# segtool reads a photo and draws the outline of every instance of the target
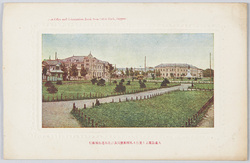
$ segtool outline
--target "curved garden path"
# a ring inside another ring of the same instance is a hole
[[[72,128],[80,127],[80,125],[78,122],[70,113],[73,107],[73,103],[75,103],[76,107],[81,108],[83,108],[85,103],[87,108],[92,107],[93,101],[95,104],[96,100],[94,99],[88,99],[84,100],[65,101],[53,102],[43,102],[42,105],[42,126],[44,127],[51,128],[55,127],[56,128],[69,128],[74,127]],[[150,95],[155,96],[161,94],[167,93],[172,91],[179,90],[187,89],[192,84],[181,84],[180,86],[176,86],[168,88],[164,88],[153,90],[138,93],[121,95],[102,98],[99,98],[100,103],[108,103],[113,102],[126,101],[126,99],[131,100],[136,100],[136,96],[139,99],[150,98]]]

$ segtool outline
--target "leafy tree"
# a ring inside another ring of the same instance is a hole
[[[81,72],[81,76],[85,77],[87,75],[87,71],[84,67],[83,65],[81,68],[80,74]]]
[[[170,83],[168,79],[166,77],[161,84],[161,87],[166,87],[168,83],[169,84]]]
[[[139,71],[135,71],[134,74],[136,76],[140,75],[139,74]]]
[[[129,69],[127,67],[125,72],[126,76],[127,76],[131,75],[129,73]]]
[[[159,77],[160,77],[160,70],[156,70],[156,76]]]
[[[130,76],[134,76],[134,72],[132,67],[131,67],[129,72],[130,74]]]
[[[68,69],[67,69],[65,64],[63,62],[61,65],[61,69],[63,72],[63,80],[65,81],[68,74]]]
[[[140,84],[140,88],[146,88],[146,86],[144,82],[141,82]]]
[[[72,64],[71,68],[70,69],[70,75],[76,77],[78,74],[77,65],[76,64]]]
[[[151,74],[153,81],[155,78],[155,74],[153,73]]]
[[[114,72],[114,68],[112,64],[108,64],[108,66],[106,67],[108,71],[109,75],[109,81],[111,85],[111,79],[112,75]]]
[[[123,87],[123,82],[119,82],[119,85],[116,85],[115,90],[115,92],[125,92],[126,91],[126,87],[124,85]]]
[[[171,78],[174,78],[174,74],[172,73],[170,73]]]
[[[130,85],[130,80],[129,80],[126,85]]]
[[[210,77],[210,69],[205,69],[207,70],[203,70],[203,77]],[[214,71],[215,70],[211,69],[211,76],[214,77]]]
[[[45,67],[44,66],[42,74],[46,76],[47,72],[47,68]]]
[[[186,74],[182,73],[180,78],[181,80],[182,82],[183,80],[183,76],[186,76],[184,75]]]

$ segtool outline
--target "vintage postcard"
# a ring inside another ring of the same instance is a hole
[[[185,33],[169,34],[165,33],[163,34],[42,34],[42,77],[43,81],[42,88],[42,126],[45,127],[214,127],[214,102],[213,104],[214,86],[213,82],[214,74],[214,70],[212,66],[212,54],[214,50],[214,35],[210,33]]]
[[[4,159],[134,159],[187,160],[247,160],[247,154],[247,5],[242,3],[119,3],[19,3],[8,3],[4,5],[3,34],[4,118]]]

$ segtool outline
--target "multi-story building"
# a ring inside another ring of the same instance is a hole
[[[203,70],[194,66],[189,64],[171,63],[164,63],[166,64],[162,64],[155,66],[155,70],[160,72],[160,77],[167,77],[169,78],[174,77],[178,78],[179,77],[185,77],[187,75],[188,71],[189,69],[189,71],[192,76],[192,77],[203,78]]]
[[[48,73],[46,74],[50,75],[50,71],[54,70],[55,69],[55,65],[59,64],[60,65],[65,64],[66,67],[68,71],[68,76],[67,78],[71,80],[88,79],[90,79],[96,77],[107,78],[109,74],[108,73],[108,65],[109,63],[105,61],[102,61],[92,56],[91,52],[88,56],[73,56],[63,59],[58,59],[56,54],[55,56],[55,60],[49,60],[43,61],[43,66],[46,66],[48,70]],[[77,76],[70,76],[70,70],[73,64],[75,64],[77,69]],[[87,73],[87,74],[84,78],[81,74],[81,70],[83,66],[86,69]]]

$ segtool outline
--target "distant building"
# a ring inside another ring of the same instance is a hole
[[[71,80],[90,79],[95,77],[108,78],[108,65],[109,63],[105,61],[102,61],[92,56],[91,52],[88,56],[73,56],[63,59],[58,59],[57,57],[57,53],[55,56],[55,60],[46,60],[42,62],[44,68],[45,66],[48,70],[47,75],[51,76],[51,71],[55,70],[56,69],[56,65],[59,64],[60,65],[65,64],[66,67],[68,71],[68,77]],[[77,76],[70,76],[70,68],[71,68],[73,64],[75,64],[77,69]],[[86,69],[87,73],[87,74],[85,77],[81,76],[81,70],[83,66]]]
[[[60,67],[61,64],[59,60],[47,60],[42,62],[42,68],[43,70],[46,69],[46,74],[43,74],[42,77],[43,80],[52,81],[62,80],[62,76],[63,72]]]
[[[165,63],[163,64],[162,64],[155,66],[155,70],[158,71],[160,71],[160,77],[167,77],[169,78],[174,77],[178,78],[179,77],[185,77],[187,74],[189,69],[190,71],[190,75],[191,73],[192,77],[203,78],[203,70],[194,66],[189,64],[173,63]]]

